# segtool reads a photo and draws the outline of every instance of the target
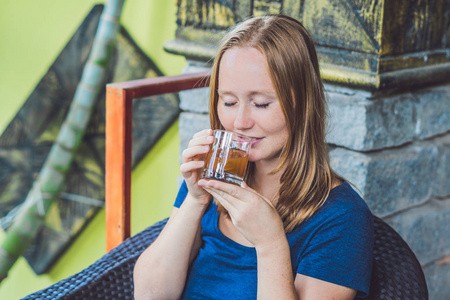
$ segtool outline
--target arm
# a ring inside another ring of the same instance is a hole
[[[189,266],[197,254],[201,244],[201,219],[211,199],[210,195],[197,185],[198,181],[201,177],[201,171],[204,164],[203,159],[207,152],[212,141],[212,130],[205,130],[194,135],[187,149],[183,151],[182,158],[183,162],[180,169],[186,183],[188,192],[180,208],[174,208],[167,224],[155,242],[145,250],[136,263],[134,271],[134,295],[136,299],[177,299],[182,295],[187,277]]]
[[[181,295],[183,291],[189,266],[193,259],[196,255],[201,244],[201,241],[199,233],[201,229],[200,222],[203,211],[194,208],[188,196],[179,209],[175,207],[168,222],[158,238],[150,247],[145,250],[136,263],[134,273],[135,299],[178,299]]]
[[[354,299],[358,292],[362,296],[369,291],[372,257],[373,230],[372,223],[372,216],[369,210],[358,204],[358,200],[348,193],[342,193],[334,198],[333,204],[324,210],[318,219],[310,224],[310,228],[314,228],[311,239],[299,258],[299,265],[294,283],[301,299]]]
[[[350,300],[354,299],[356,295],[356,291],[353,289],[321,280],[303,275],[297,273],[294,284],[299,299],[303,300],[326,299],[346,300]]]
[[[267,247],[261,248],[263,247],[256,248],[257,254],[258,294],[258,299],[299,299],[295,293],[290,254],[289,245],[284,234],[280,239]]]
[[[277,242],[273,245],[265,249],[257,249],[258,269],[258,299],[290,299],[313,300],[319,299],[348,300],[354,299],[356,295],[356,291],[349,288],[296,273],[295,280],[293,278],[288,241],[284,238]]]

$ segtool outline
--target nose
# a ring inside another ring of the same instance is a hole
[[[248,130],[249,129],[253,127],[254,123],[254,121],[252,117],[250,108],[246,105],[241,105],[238,110],[234,122],[234,126],[235,130],[242,131]]]

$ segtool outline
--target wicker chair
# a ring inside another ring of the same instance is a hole
[[[133,287],[132,274],[135,262],[139,256],[156,238],[166,223],[167,219],[157,223],[136,235],[128,239],[112,250],[92,265],[82,271],[47,288],[32,294],[22,299],[133,299]],[[426,282],[420,264],[412,251],[403,239],[392,228],[379,218],[375,217],[374,222],[375,237],[374,254],[374,260],[369,299],[393,299],[428,300],[428,294]]]

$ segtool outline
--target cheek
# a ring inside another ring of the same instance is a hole
[[[288,130],[286,121],[283,114],[278,112],[271,115],[266,118],[264,123],[267,130],[273,133],[277,133],[281,136],[288,133],[287,132]],[[271,121],[266,121],[269,120]]]
[[[287,141],[289,137],[289,130],[285,121],[278,118],[276,119],[272,119],[272,122],[267,122],[267,123],[272,125],[266,129],[270,130],[271,134],[276,137],[276,141],[277,143],[286,144]]]
[[[220,109],[220,106],[217,110],[219,121],[225,129],[229,130],[234,122],[234,119],[232,114],[224,112],[224,110]]]

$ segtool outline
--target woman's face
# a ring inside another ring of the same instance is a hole
[[[255,162],[263,161],[277,164],[282,149],[288,138],[288,131],[285,118],[268,71],[267,61],[263,54],[254,48],[248,47],[243,48],[234,47],[224,53],[219,66],[218,83],[218,90],[219,98],[217,106],[217,110],[220,122],[226,130],[235,132],[255,138],[250,151],[249,160]]]

